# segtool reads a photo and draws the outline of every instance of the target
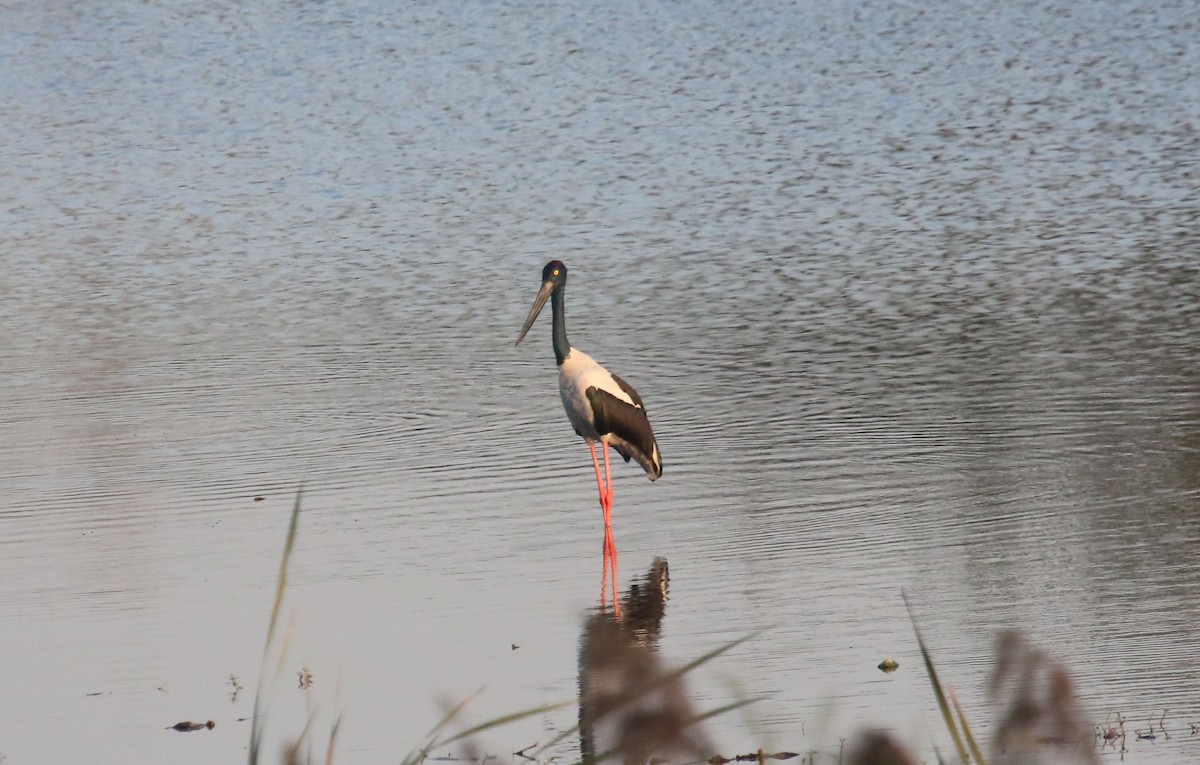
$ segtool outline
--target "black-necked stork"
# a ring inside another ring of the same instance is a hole
[[[552,299],[552,341],[559,372],[560,395],[569,420],[576,433],[585,439],[590,449],[600,495],[605,527],[604,555],[612,559],[614,583],[616,587],[616,550],[611,527],[611,518],[613,494],[607,447],[612,446],[627,462],[633,459],[640,464],[652,482],[662,475],[662,460],[642,399],[632,386],[568,343],[565,324],[564,295],[568,269],[561,261],[553,260],[544,267],[541,286],[515,344],[522,341],[548,299]],[[595,447],[597,440],[602,444],[604,472],[602,477]]]

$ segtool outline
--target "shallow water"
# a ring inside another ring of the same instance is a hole
[[[168,3],[12,4],[0,33],[0,156],[8,181],[0,190],[0,343],[6,364],[0,396],[0,695],[0,751],[11,761],[233,761],[242,757],[281,549],[296,486],[307,487],[284,620],[291,646],[272,697],[269,754],[316,710],[318,731],[343,711],[338,762],[398,761],[440,717],[443,704],[477,692],[470,721],[575,696],[580,625],[599,597],[602,534],[589,458],[560,411],[545,316],[520,348],[511,346],[548,258],[571,266],[567,308],[571,340],[631,381],[647,401],[665,457],[664,479],[652,484],[623,464],[616,477],[616,533],[623,581],[642,575],[657,555],[671,561],[671,599],[659,646],[666,661],[685,661],[754,630],[764,632],[689,677],[699,709],[749,693],[765,700],[713,722],[708,735],[726,756],[759,748],[832,751],[859,726],[888,725],[924,752],[942,736],[899,592],[908,591],[944,672],[985,735],[994,716],[984,694],[995,632],[1015,626],[1072,665],[1088,714],[1097,722],[1120,710],[1135,728],[1167,707],[1172,739],[1131,742],[1127,762],[1190,763],[1200,752],[1196,680],[1200,459],[1200,305],[1195,158],[1200,155],[1197,26],[1189,3],[850,4],[808,8],[771,4],[423,4],[287,2],[189,5]],[[570,708],[488,734],[481,747],[505,755],[575,723]],[[215,730],[181,734],[162,729],[181,720],[215,720]],[[291,687],[303,666],[315,677],[307,693]],[[888,655],[902,663],[892,676],[874,669]],[[231,703],[230,674],[248,688]]]

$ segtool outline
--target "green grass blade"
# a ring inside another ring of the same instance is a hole
[[[264,654],[268,649],[273,639],[287,584],[290,559],[293,551],[296,537],[303,490],[302,485],[297,491],[291,516],[283,553],[280,564],[275,597],[264,650]]]
[[[692,717],[687,720],[686,725],[691,726],[709,719],[746,706],[755,703],[761,699],[755,698],[746,698],[713,709]]]
[[[528,709],[500,716],[462,731],[440,741],[430,746],[439,747],[460,740],[495,727],[517,721],[532,716],[560,709],[577,703],[572,700],[565,702],[561,702]]]
[[[275,632],[287,584],[289,563],[294,548],[303,492],[303,485],[297,491],[285,543],[268,630],[264,647],[262,664],[255,698],[248,758],[249,765],[257,765],[261,749],[264,726],[263,697],[264,675],[270,648],[274,641]]]
[[[652,687],[681,676],[752,638],[757,637],[760,631],[756,631],[716,648],[669,673],[665,674],[661,680]]]
[[[930,655],[925,643],[906,593],[902,592],[902,596],[914,630],[922,656],[939,708],[962,763],[970,763],[970,758],[965,747],[960,733],[950,710],[949,705]]]

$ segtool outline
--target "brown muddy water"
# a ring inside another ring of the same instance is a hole
[[[137,2],[98,4],[9,2],[0,29],[0,352],[5,362],[0,397],[0,752],[8,762],[233,762],[241,759],[293,490],[304,481],[306,500],[283,619],[291,650],[271,691],[270,754],[313,713],[320,731],[340,712],[339,763],[394,762],[418,743],[450,702],[479,691],[468,721],[576,697],[580,627],[600,595],[602,529],[589,457],[560,411],[547,320],[511,347],[544,262],[557,256],[572,268],[566,306],[571,340],[628,379],[645,398],[665,457],[665,476],[653,485],[624,463],[616,471],[615,530],[624,589],[660,556],[671,561],[671,599],[657,644],[662,662],[683,662],[750,632],[763,632],[688,677],[692,705],[701,711],[749,694],[765,700],[711,722],[704,734],[718,752],[834,750],[861,726],[887,726],[926,756],[946,745],[899,591],[908,591],[944,674],[986,737],[993,712],[984,692],[996,633],[1014,627],[1073,667],[1086,714],[1097,722],[1120,711],[1138,728],[1167,708],[1171,738],[1130,742],[1127,763],[1193,763],[1200,754],[1200,684],[1192,667],[1200,649],[1200,87],[1195,6],[1183,2],[602,3]],[[486,735],[480,746],[504,756],[578,722],[567,708]],[[164,727],[210,719],[215,728],[181,735]]]

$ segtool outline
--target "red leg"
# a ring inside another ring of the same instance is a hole
[[[608,545],[611,552],[614,595],[614,602],[616,598],[615,588],[617,583],[617,550],[612,532],[612,507],[614,496],[614,492],[611,480],[608,449],[607,445],[602,443],[605,472],[605,484],[607,488],[605,508],[605,531]]]
[[[611,512],[613,493],[611,485],[611,476],[606,444],[601,443],[601,447],[604,451],[604,459],[605,469],[603,478],[601,475],[599,462],[594,443],[589,439],[588,444],[592,456],[597,482],[604,523],[604,542],[603,546],[604,572],[602,579],[602,606],[605,599],[606,583],[611,565],[612,580],[612,591],[614,610],[619,615],[619,604],[616,593],[617,577],[617,553],[611,526]]]
[[[611,543],[609,503],[608,499],[609,493],[601,474],[599,461],[596,451],[594,442],[588,440],[588,445],[591,453],[599,491],[599,498],[605,523],[604,554],[606,567],[612,550]]]
[[[606,497],[606,488],[601,474],[599,460],[596,451],[594,442],[590,440],[587,441],[591,453],[597,481],[602,509],[604,509]]]

